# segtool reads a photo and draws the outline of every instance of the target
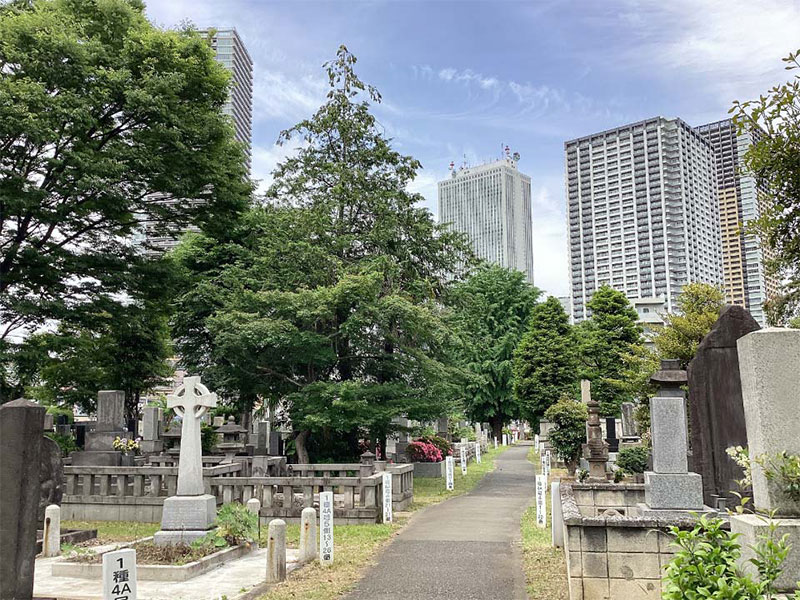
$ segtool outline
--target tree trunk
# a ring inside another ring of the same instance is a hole
[[[503,420],[501,416],[497,415],[491,418],[489,422],[492,430],[492,436],[498,439],[498,443],[502,442],[502,438]]]
[[[304,430],[297,433],[295,439],[295,446],[297,458],[299,464],[310,464],[310,460],[306,444],[311,432],[308,430]]]
[[[570,477],[574,477],[576,473],[579,462],[578,458],[566,462],[566,466]]]

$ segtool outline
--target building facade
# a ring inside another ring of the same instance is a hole
[[[748,224],[762,215],[769,197],[763,189],[758,188],[754,178],[741,172],[744,155],[752,144],[758,141],[761,132],[757,129],[739,134],[731,118],[699,126],[694,129],[710,144],[714,152],[716,161],[717,190],[720,214],[724,285],[726,303],[743,306],[763,327],[766,322],[763,303],[777,292],[778,284],[776,278],[766,273],[763,260],[768,257],[757,236],[744,234]]]
[[[455,230],[466,234],[471,242],[475,255],[489,262],[523,272],[528,282],[533,283],[532,217],[531,212],[531,179],[517,169],[519,154],[492,162],[474,167],[451,168],[451,178],[438,182],[438,209],[440,222],[447,224]]]
[[[246,153],[247,170],[249,175],[251,167],[252,145],[252,119],[253,63],[245,46],[235,29],[209,29],[198,32],[202,35],[210,35],[209,41],[216,55],[216,60],[232,73],[228,99],[222,108],[222,112],[231,117],[233,122],[235,139],[242,144]],[[137,237],[137,243],[146,242],[149,254],[157,254],[171,250],[179,243],[176,237],[154,227],[149,223],[143,223],[142,230]],[[168,205],[179,201],[154,194],[153,199]],[[190,226],[186,231],[195,231]]]
[[[578,322],[591,316],[587,305],[596,289],[605,283],[621,291],[630,299],[663,298],[665,311],[672,312],[683,285],[690,281],[722,285],[722,253],[714,156],[711,146],[694,130],[680,119],[657,117],[565,142],[565,149],[570,291],[573,321]]]

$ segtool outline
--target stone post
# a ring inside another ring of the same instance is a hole
[[[688,448],[685,394],[682,387],[687,381],[686,371],[680,369],[679,360],[661,360],[661,369],[651,377],[651,382],[659,385],[661,390],[650,400],[653,470],[645,473],[645,504],[652,509],[696,510],[703,510],[702,479],[699,474],[688,472],[687,453]]]
[[[316,512],[314,508],[308,507],[303,509],[301,516],[301,522],[299,548],[299,560],[301,563],[310,562],[316,559],[317,553],[317,535]]]
[[[278,583],[286,580],[286,522],[280,519],[274,519],[269,523],[268,532],[267,561],[266,579],[267,583]]]
[[[751,460],[762,455],[774,456],[784,451],[791,455],[800,455],[800,406],[798,399],[800,392],[800,329],[768,328],[745,335],[737,342],[747,436]],[[788,592],[794,591],[800,571],[800,502],[792,499],[784,492],[779,477],[768,482],[761,467],[753,463],[753,500],[756,511],[764,513],[775,511],[776,538],[788,534],[792,547],[782,566],[783,574],[776,582],[777,591]],[[756,514],[731,516],[731,531],[741,535],[742,554],[738,565],[745,571],[756,574],[750,560],[754,554],[749,546],[758,541],[759,536],[768,533],[768,520]]]
[[[247,501],[246,506],[247,510],[252,513],[258,516],[260,511],[261,505],[259,498],[252,498]]]
[[[581,380],[582,399],[588,397],[587,403],[588,415],[588,422],[587,442],[584,453],[589,465],[589,482],[607,482],[606,471],[606,466],[608,458],[608,444],[604,442],[599,413],[599,403],[590,397],[590,382],[586,380]]]
[[[45,517],[43,527],[43,548],[42,553],[44,557],[52,557],[60,555],[60,539],[61,535],[60,530],[60,507],[57,505],[50,505],[45,510]]]
[[[139,444],[143,453],[160,453],[163,449],[163,442],[160,438],[160,427],[162,416],[162,410],[156,406],[147,406],[143,408],[142,427],[142,440]]]
[[[360,456],[360,477],[367,477],[373,475],[375,472],[375,454],[367,451]]]
[[[41,447],[37,440],[43,435],[45,408],[31,401],[20,399],[0,405],[0,598],[10,598],[24,600],[32,598],[37,529],[37,518],[40,490],[38,473]]]

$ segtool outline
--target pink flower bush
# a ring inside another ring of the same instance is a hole
[[[414,441],[409,443],[406,451],[407,455],[412,462],[440,462],[443,460],[441,450],[433,444],[420,441]]]

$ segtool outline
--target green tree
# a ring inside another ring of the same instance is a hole
[[[450,322],[460,341],[457,351],[457,360],[473,376],[466,387],[465,412],[470,419],[477,422],[490,422],[494,435],[499,436],[503,426],[511,420],[524,416],[522,406],[513,393],[513,359],[514,351],[528,327],[529,319],[540,292],[526,282],[524,274],[495,265],[483,264],[467,280],[455,286],[448,301],[453,313]]]
[[[0,260],[0,312],[4,313],[0,341],[21,328],[29,331],[46,322],[71,320],[79,327],[90,327],[95,314],[124,299],[147,302],[156,282],[143,282],[140,271],[147,268],[147,257],[130,239],[144,220],[156,231],[177,231],[190,223],[209,230],[225,231],[235,213],[248,204],[252,186],[247,180],[243,149],[234,139],[231,121],[220,112],[228,94],[229,74],[216,61],[208,40],[191,30],[163,31],[149,24],[140,0],[31,0],[0,4]]]
[[[744,155],[745,172],[754,176],[758,185],[768,191],[769,201],[763,204],[761,217],[753,223],[750,230],[767,249],[765,263],[768,269],[783,285],[783,294],[768,300],[765,306],[770,324],[780,324],[800,311],[800,75],[795,75],[788,83],[775,86],[756,100],[735,103],[731,111],[741,133],[760,128],[762,133]],[[800,69],[800,50],[783,59],[787,70]]]
[[[564,394],[571,395],[576,392],[578,385],[578,366],[575,337],[567,315],[557,298],[550,296],[546,301],[535,306],[532,310],[527,331],[514,351],[513,366],[514,379],[513,384],[514,393],[520,404],[525,417],[535,429],[546,411]]]
[[[633,352],[641,342],[641,329],[637,322],[638,316],[623,293],[605,285],[597,289],[587,305],[591,313],[591,318],[581,323],[577,329],[580,346],[580,358],[582,366],[582,377],[592,381],[592,397],[600,403],[601,414],[608,416],[619,415],[621,403],[631,397],[623,382],[623,357]]]
[[[564,395],[545,411],[545,418],[555,426],[549,431],[549,442],[565,463],[570,476],[574,476],[581,454],[582,446],[586,441],[586,424],[588,417],[587,406]]]
[[[456,270],[468,247],[462,237],[435,223],[428,211],[420,207],[421,196],[406,191],[420,166],[416,160],[394,151],[370,111],[370,102],[380,102],[378,91],[360,81],[352,69],[356,58],[341,46],[335,60],[326,64],[330,85],[327,101],[313,116],[281,134],[280,142],[301,138],[303,146],[276,168],[265,206],[251,209],[225,236],[189,236],[175,253],[186,281],[174,321],[178,348],[190,367],[203,369],[222,393],[246,408],[259,399],[286,407],[290,416],[299,460],[309,462],[308,449],[323,440],[358,439],[359,433],[383,447],[395,416],[429,420],[447,412],[456,394],[459,371],[451,366],[448,352],[451,336],[444,323],[440,300],[446,288],[446,274]]]

